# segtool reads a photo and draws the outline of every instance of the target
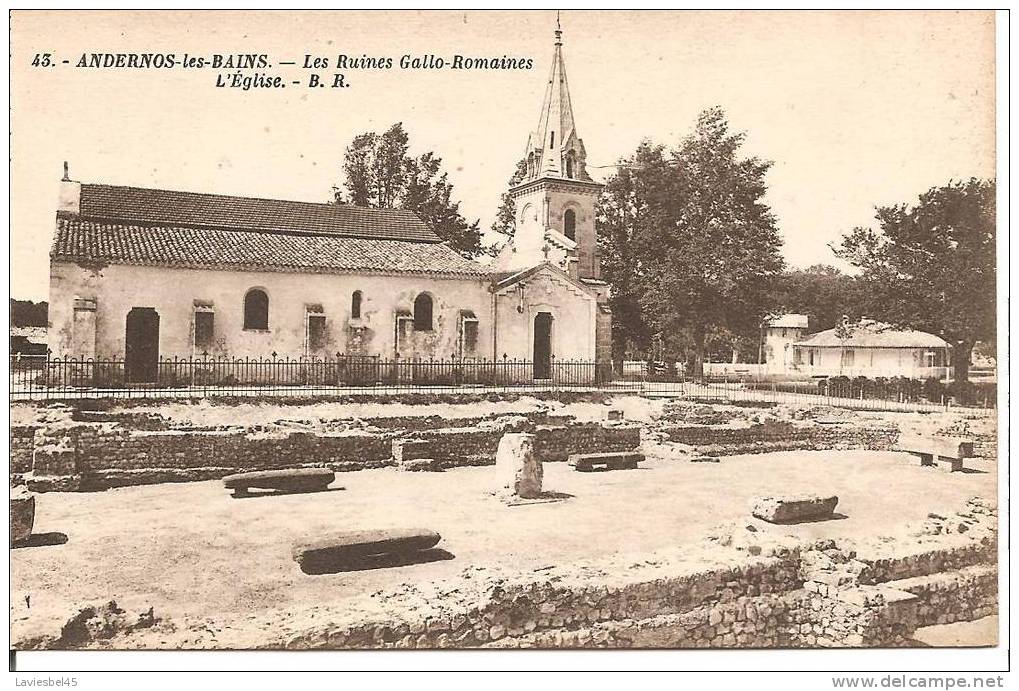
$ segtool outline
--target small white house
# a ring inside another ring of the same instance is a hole
[[[793,344],[802,339],[808,330],[809,322],[808,315],[791,313],[769,319],[762,326],[762,344],[761,361],[764,365],[764,370],[768,372],[783,372],[789,370],[793,362]]]
[[[816,333],[793,343],[791,371],[811,376],[884,377],[905,377],[921,379],[932,377],[942,379],[952,377],[952,368],[948,366],[950,345],[937,335],[919,331],[894,329],[891,325],[865,319],[857,323]]]

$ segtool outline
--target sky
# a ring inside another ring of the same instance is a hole
[[[410,135],[411,153],[436,152],[443,159],[465,216],[487,229],[538,116],[553,52],[554,11],[230,12],[14,12],[12,17],[11,122],[11,296],[39,300],[48,293],[48,256],[63,160],[74,180],[249,196],[325,202],[339,182],[343,151],[356,134],[402,122]],[[992,12],[769,11],[562,12],[563,47],[578,132],[584,140],[590,174],[603,180],[644,138],[673,145],[690,132],[700,110],[723,106],[733,128],[748,133],[743,152],[775,162],[767,176],[768,196],[784,241],[783,254],[791,268],[836,261],[828,246],[857,225],[872,225],[874,206],[914,201],[921,192],[954,179],[994,176],[994,20]],[[349,88],[217,89],[216,76],[230,70],[97,70],[72,67],[83,52],[267,53],[274,67],[257,71],[305,82],[312,71],[330,78],[335,70],[302,70],[303,56],[389,56],[397,65],[386,71],[345,70]],[[398,69],[401,56],[450,58],[454,55],[533,58],[533,69],[489,71]],[[32,67],[34,55],[47,52],[71,62],[50,68]]]

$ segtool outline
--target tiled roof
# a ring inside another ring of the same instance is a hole
[[[848,335],[841,339],[835,328],[817,333],[798,341],[793,345],[807,347],[853,347],[886,348],[946,348],[950,345],[944,340],[936,335],[921,331],[896,329],[887,324],[870,320],[862,320],[858,325],[850,325]]]
[[[792,313],[782,315],[772,318],[767,321],[767,327],[778,328],[808,328],[809,319],[808,315]]]
[[[484,267],[460,255],[445,244],[384,239],[370,239],[332,234],[299,234],[272,232],[259,232],[166,225],[137,225],[128,223],[95,221],[71,217],[59,217],[51,257],[56,260],[234,270],[331,273],[362,272],[440,274],[482,277],[485,273]]]
[[[413,212],[395,209],[377,209],[329,204],[255,198],[85,183],[81,185],[79,216],[92,219],[181,226],[276,232],[317,233],[355,237],[428,242],[441,242],[440,238]]]

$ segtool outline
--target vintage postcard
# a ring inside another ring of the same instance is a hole
[[[10,636],[13,667],[55,651],[464,650],[670,649],[669,664],[734,669],[748,649],[773,651],[776,668],[798,668],[788,649],[896,650],[901,667],[939,669],[937,648],[1004,657],[1008,647],[998,532],[1007,518],[998,480],[1007,467],[997,419],[1004,394],[998,284],[1008,266],[998,252],[996,13],[992,11],[235,11],[12,11],[10,15]],[[957,670],[991,667],[950,657]],[[697,648],[729,651],[705,663]],[[521,665],[504,651],[493,665]]]

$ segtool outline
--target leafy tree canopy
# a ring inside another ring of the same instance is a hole
[[[880,207],[876,210],[877,229],[859,227],[846,234],[834,250],[836,254],[861,269],[861,279],[871,297],[872,316],[899,326],[917,329],[940,335],[955,346],[953,363],[958,381],[968,381],[968,367],[974,343],[978,340],[994,341],[996,334],[996,270],[995,181],[974,179],[950,182],[946,185],[932,188],[920,196],[917,204]]]
[[[688,370],[698,375],[709,339],[756,333],[769,310],[776,277],[783,268],[780,239],[772,211],[763,201],[770,162],[739,155],[746,133],[731,131],[722,108],[713,107],[700,114],[693,132],[674,149],[644,141],[632,156],[620,162],[620,172],[609,181],[599,206],[600,247],[606,279],[612,282],[615,338],[642,345],[655,336],[667,352],[687,359]]]
[[[453,248],[468,257],[474,257],[482,252],[479,220],[469,223],[459,211],[459,202],[453,200],[453,187],[446,172],[442,171],[442,159],[433,152],[427,152],[418,157],[409,156],[409,138],[401,123],[396,123],[383,133],[367,132],[356,136],[345,151],[343,165],[343,185],[335,191],[335,203],[378,208],[400,208],[415,212],[428,224],[430,228]]]
[[[809,316],[810,330],[815,332],[834,328],[846,316],[851,321],[857,321],[862,317],[871,315],[868,309],[868,295],[857,278],[843,273],[836,267],[823,264],[816,264],[807,268],[786,271],[778,277],[774,299],[776,312],[805,314]]]

